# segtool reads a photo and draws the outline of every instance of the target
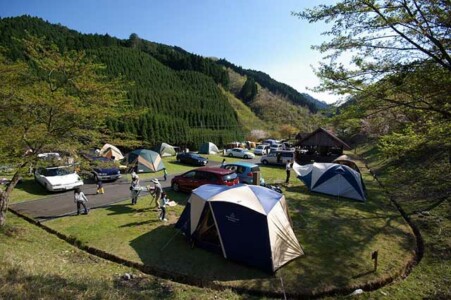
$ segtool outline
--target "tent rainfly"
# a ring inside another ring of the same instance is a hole
[[[175,156],[176,154],[174,147],[166,143],[162,143],[155,147],[155,152],[157,152],[159,153],[161,157]]]
[[[217,154],[219,153],[219,149],[218,148],[214,143],[209,142],[201,145],[198,152],[201,154]]]
[[[127,165],[133,167],[137,173],[156,172],[164,169],[165,167],[160,155],[156,152],[150,150],[144,149],[137,149],[127,154],[125,158],[126,158]]]
[[[107,143],[100,149],[100,155],[105,157],[112,158],[114,157],[115,160],[122,160],[124,157],[120,150],[115,146]]]
[[[305,184],[310,191],[348,198],[362,201],[366,200],[364,183],[360,173],[345,165],[333,163],[318,163],[303,165],[299,165],[296,163],[293,164],[293,169],[296,173],[298,178]]]
[[[286,201],[283,195],[267,188],[253,185],[238,185],[230,187],[221,185],[207,184],[201,186],[193,191],[183,212],[175,226],[180,229],[191,242],[202,248],[221,253],[225,258],[247,264],[269,272],[274,272],[283,265],[304,254],[291,226]]]
[[[346,155],[342,155],[332,161],[334,163],[345,165],[360,173],[360,170],[356,163],[350,157]]]

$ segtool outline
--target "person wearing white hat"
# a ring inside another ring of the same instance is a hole
[[[135,205],[137,202],[138,196],[141,190],[140,186],[139,185],[139,177],[140,176],[136,175],[132,178],[131,186],[130,186],[132,205]]]
[[[155,203],[155,208],[158,210],[161,197],[163,190],[161,184],[157,178],[155,178],[150,181],[154,183],[154,187]]]

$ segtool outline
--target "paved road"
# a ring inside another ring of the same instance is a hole
[[[11,204],[10,208],[20,213],[31,217],[39,221],[42,221],[68,215],[72,215],[76,213],[76,205],[73,199],[74,191],[68,191],[59,193],[53,194],[46,198],[37,200],[19,203]],[[126,179],[120,179],[114,182],[104,182],[105,194],[100,194],[96,195],[96,185],[92,183],[84,184],[82,188],[88,199],[88,206],[90,209],[108,206],[114,203],[120,202],[131,198],[129,187],[130,187],[130,181]],[[172,176],[168,176],[168,181],[161,181],[163,187],[169,187]],[[139,181],[143,187],[144,186],[151,184],[150,179],[144,180]],[[140,197],[148,195],[148,191],[141,191]]]
[[[43,221],[64,216],[76,214],[76,205],[73,200],[73,191],[58,193],[49,195],[49,197],[37,200],[19,203],[11,204],[10,208],[22,214],[24,214],[39,221]],[[96,185],[91,183],[85,184],[82,189],[89,200],[88,205],[89,209],[103,207],[132,198],[131,197],[129,187],[130,185],[129,176],[126,176],[112,183],[104,182],[105,194],[96,195]],[[175,175],[168,175],[167,181],[163,181],[162,177],[158,177],[163,187],[169,189],[171,180]],[[153,185],[149,179],[139,181],[142,187],[149,184]],[[258,163],[261,157],[256,157],[255,159],[245,161]],[[219,162],[209,162],[207,166],[214,166],[219,165]],[[140,192],[140,197],[148,195],[147,191]]]

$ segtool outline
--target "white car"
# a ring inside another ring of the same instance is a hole
[[[264,144],[260,144],[262,145],[259,145],[255,148],[254,153],[256,155],[267,155],[265,154],[269,153],[270,149],[270,145]]]
[[[253,153],[246,149],[238,148],[232,148],[234,149],[229,149],[226,151],[226,155],[230,157],[236,157],[248,159],[249,158],[254,158],[255,156]]]
[[[82,186],[83,182],[79,175],[75,171],[74,166],[60,166],[56,167],[49,167],[45,168],[41,167],[35,170],[34,176],[36,181],[49,191],[52,192],[62,191],[69,190]]]

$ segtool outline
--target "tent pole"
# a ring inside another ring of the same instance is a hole
[[[180,230],[177,230],[176,232],[169,240],[161,249],[160,247],[160,251],[163,251],[172,241],[176,236],[177,235],[179,234]]]
[[[282,276],[278,277],[280,278],[281,285],[284,297],[284,300],[287,300],[286,293],[284,286],[283,280]]]

